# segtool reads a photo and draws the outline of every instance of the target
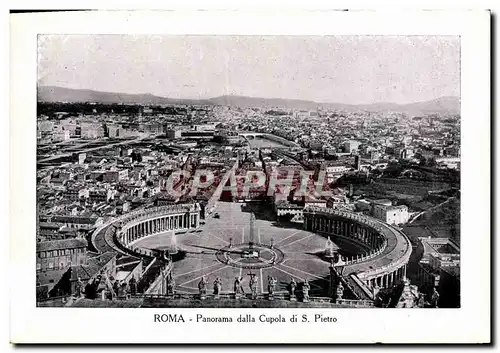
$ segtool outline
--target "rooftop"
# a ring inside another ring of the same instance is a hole
[[[57,240],[41,242],[37,242],[37,252],[44,251],[49,251],[63,249],[69,249],[87,247],[87,242],[82,239],[65,239],[63,240]]]

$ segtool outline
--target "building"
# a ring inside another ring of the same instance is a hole
[[[80,130],[81,138],[84,139],[95,139],[99,138],[104,137],[104,129],[102,125],[98,123],[86,122],[81,122],[80,125]]]
[[[303,212],[304,206],[302,205],[293,204],[285,200],[277,200],[274,205],[274,209],[278,217],[282,217],[288,215],[292,217],[296,217],[301,218],[303,217]]]
[[[118,170],[106,171],[103,176],[103,181],[106,182],[110,183],[117,182],[128,179],[128,172],[127,168],[122,170]]]
[[[63,227],[72,228],[76,229],[89,230],[98,227],[103,224],[103,219],[99,217],[89,217],[67,216],[52,216],[47,220],[51,223],[57,224]]]
[[[52,131],[54,128],[54,122],[49,120],[41,120],[37,122],[38,131],[43,132],[52,132]]]
[[[86,153],[74,153],[72,157],[75,162],[80,165],[84,164],[87,156]]]
[[[76,201],[81,199],[85,199],[89,197],[89,189],[83,186],[78,186],[72,185],[70,186],[66,186],[66,189],[64,193],[65,198],[72,201]]]
[[[344,143],[343,145],[345,152],[350,153],[352,153],[358,151],[359,147],[361,144],[361,142],[354,140],[349,140],[345,142]]]
[[[355,170],[359,171],[361,168],[361,160],[359,155],[357,155],[355,156],[355,160],[354,164]]]
[[[127,157],[132,155],[133,151],[133,149],[131,148],[121,148],[120,151],[120,157]]]
[[[63,240],[56,240],[52,241],[38,242],[36,248],[36,264],[37,272],[42,272],[67,269],[70,265],[83,265],[87,264],[87,241],[80,239],[67,239]]]
[[[315,207],[326,208],[327,206],[327,200],[320,199],[313,197],[309,196],[305,196],[304,199],[304,207]]]
[[[62,130],[53,133],[53,138],[51,139],[55,142],[59,142],[66,141],[70,139],[70,132],[67,130]]]
[[[418,288],[416,285],[412,285],[406,277],[403,282],[404,284],[403,290],[401,296],[398,301],[396,305],[397,308],[411,308],[418,307],[419,303],[420,293]]]
[[[363,199],[359,200],[357,200],[354,205],[355,205],[356,212],[357,211],[362,211],[360,212],[367,211],[371,211],[372,207],[372,203],[367,200]]]
[[[183,138],[196,139],[213,139],[215,135],[215,130],[185,130],[181,132],[181,137]]]
[[[182,137],[182,130],[177,128],[172,128],[174,129],[167,129],[166,132],[166,136],[169,138],[173,139],[177,139]]]
[[[199,131],[215,131],[216,127],[218,123],[216,122],[211,122],[213,123],[198,124],[191,126],[192,130]]]
[[[423,247],[423,254],[418,266],[418,271],[414,279],[418,282],[423,294],[424,292],[429,300],[435,289],[439,294],[439,307],[460,307],[460,249],[454,242],[447,238],[423,238],[419,238]]]
[[[89,192],[89,198],[91,202],[95,202],[97,203],[110,201],[113,197],[114,195],[112,190],[110,189],[90,189]]]
[[[325,168],[325,171],[328,183],[332,183],[338,179],[350,170],[350,168],[344,165],[330,165]]]
[[[461,162],[459,157],[447,157],[443,158],[437,158],[436,160],[437,166],[441,168],[458,169],[459,171]]]
[[[88,259],[88,263],[84,264],[72,265],[68,270],[68,277],[70,280],[71,293],[75,293],[78,279],[84,284],[92,281],[100,276],[105,277],[109,279],[116,278],[117,272],[117,254],[113,252],[106,252]],[[140,266],[141,270],[142,266]]]
[[[107,127],[108,137],[113,138],[119,138],[120,136],[120,126],[113,124],[107,124]]]
[[[390,206],[382,204],[376,203],[372,203],[372,216],[381,220],[389,224],[398,225],[407,223],[409,218],[408,207],[404,205],[394,206]]]
[[[401,153],[401,158],[404,159],[412,159],[414,157],[415,153],[413,149],[409,148],[404,148]]]

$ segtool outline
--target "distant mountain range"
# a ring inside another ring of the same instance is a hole
[[[219,105],[245,107],[254,107],[313,110],[321,107],[330,109],[354,112],[355,111],[376,111],[381,112],[385,111],[402,112],[414,115],[420,115],[433,113],[442,115],[449,114],[460,114],[460,98],[451,96],[441,97],[433,100],[408,104],[380,103],[355,105],[338,103],[320,103],[312,101],[291,99],[267,98],[261,98],[241,96],[222,96],[203,100],[189,99],[176,99],[146,94],[129,94],[109,92],[104,92],[82,89],[74,89],[52,86],[39,86],[37,96],[39,102],[85,102],[108,103],[138,104],[147,105],[179,104],[202,105]]]

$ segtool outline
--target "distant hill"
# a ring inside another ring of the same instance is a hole
[[[394,103],[379,103],[360,105],[353,105],[338,103],[320,103],[312,101],[291,99],[247,97],[243,96],[222,96],[204,100],[186,99],[175,99],[147,94],[129,94],[97,91],[81,89],[74,89],[51,86],[39,86],[38,91],[38,101],[47,102],[86,102],[109,103],[129,103],[149,105],[162,104],[220,105],[244,107],[258,107],[313,110],[321,107],[330,109],[354,112],[355,111],[374,111],[381,112],[385,111],[404,112],[413,115],[421,115],[434,113],[442,115],[447,114],[460,114],[460,99],[456,97],[442,97],[429,101],[401,105]]]
[[[52,86],[39,86],[37,94],[38,101],[45,102],[85,102],[108,103],[128,103],[149,105],[162,104],[212,104],[208,101],[176,99],[172,99],[148,94],[131,94],[107,92],[96,91],[83,89],[74,89]]]

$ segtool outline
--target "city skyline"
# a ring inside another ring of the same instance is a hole
[[[207,99],[226,95],[265,98],[308,100],[319,103],[365,104],[386,103],[405,104],[432,100],[449,96],[460,97],[460,38],[453,36],[224,36],[96,35],[41,35],[39,39],[39,58],[38,85],[130,94],[148,94],[176,99]]]

